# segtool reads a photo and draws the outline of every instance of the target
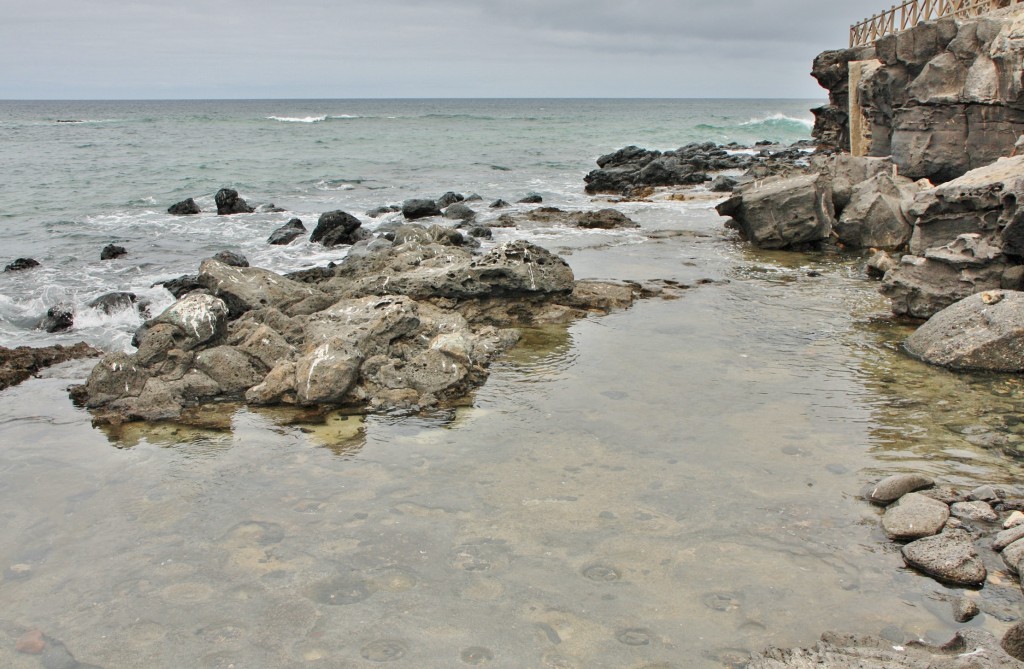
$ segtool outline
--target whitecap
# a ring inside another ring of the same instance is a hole
[[[282,122],[299,123],[315,123],[327,120],[327,116],[290,117],[274,116],[270,116],[266,119]]]
[[[803,128],[809,129],[813,128],[814,121],[810,119],[793,117],[780,113],[774,113],[763,117],[753,118],[739,125],[742,127],[747,127],[759,125],[770,126],[799,126]]]

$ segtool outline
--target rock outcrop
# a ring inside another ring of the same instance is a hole
[[[292,218],[284,225],[274,230],[268,238],[267,243],[271,245],[287,245],[302,235],[307,231],[302,221],[298,218]]]
[[[527,242],[508,242],[480,256],[454,244],[458,231],[404,226],[395,231],[395,242],[377,239],[335,266],[284,276],[259,268],[232,267],[211,258],[202,262],[196,282],[204,291],[191,292],[139,329],[136,353],[107,355],[72,395],[92,410],[98,423],[175,418],[189,405],[224,399],[243,400],[252,404],[294,404],[308,406],[348,406],[373,409],[412,408],[454,403],[485,381],[489,362],[519,338],[510,326],[567,321],[581,315],[629,306],[644,290],[636,285],[577,282],[563,259]]]
[[[189,215],[195,215],[201,213],[201,209],[192,197],[174,204],[169,207],[167,212],[172,215],[184,216]]]
[[[236,190],[228,188],[221,188],[215,195],[215,200],[218,215],[228,215],[242,213],[252,213],[255,209],[248,205],[244,199],[240,197]]]
[[[858,87],[858,98],[870,131],[869,156],[891,156],[902,175],[915,179],[927,178],[939,184],[1009,154],[1024,126],[1024,12],[1020,6],[1014,6],[965,20],[951,17],[922,23],[904,32],[885,36],[869,47],[826,52],[816,59],[811,73],[829,93],[830,106],[815,111],[817,119],[814,135],[821,147],[849,151],[849,93],[847,72],[850,61],[870,61]]]
[[[1024,211],[1017,204],[1024,199],[1024,155],[1000,160],[934,188],[921,189],[907,208],[908,217],[915,221],[909,244],[910,255],[903,256],[898,266],[885,274],[881,291],[892,300],[893,313],[927,319],[957,301],[976,293],[1002,288],[1019,289],[1024,274]]]

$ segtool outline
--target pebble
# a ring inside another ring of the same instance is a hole
[[[970,501],[966,502],[957,502],[951,505],[951,512],[953,516],[965,520],[985,522],[998,522],[998,516],[989,504],[984,501]]]

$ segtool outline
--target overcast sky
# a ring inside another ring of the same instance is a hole
[[[808,74],[813,57],[822,50],[847,46],[849,25],[887,7],[883,0],[469,0],[279,0],[59,0],[33,1],[2,0],[0,26],[0,99],[522,97],[822,97],[824,93]]]

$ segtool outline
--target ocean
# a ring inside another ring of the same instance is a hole
[[[970,624],[1000,636],[1020,612],[1020,586],[993,562],[985,589],[965,593],[908,570],[880,527],[880,511],[859,498],[862,488],[893,472],[914,471],[962,489],[1021,481],[1024,387],[1018,377],[947,373],[909,358],[900,348],[913,326],[893,321],[860,255],[760,251],[739,240],[712,208],[721,198],[698,186],[680,200],[659,193],[649,201],[616,203],[583,194],[583,178],[599,156],[629,144],[667,150],[693,142],[791,142],[809,137],[813,100],[277,100],[169,102],[0,102],[0,197],[5,259],[32,256],[42,267],[0,274],[0,345],[88,342],[109,351],[127,350],[142,317],[131,311],[105,316],[86,305],[108,291],[134,291],[156,314],[173,299],[154,282],[195,272],[201,260],[223,249],[242,253],[254,265],[285,272],[339,261],[346,252],[297,241],[284,248],[265,244],[270,231],[297,216],[311,229],[321,212],[343,208],[374,228],[366,210],[450,191],[478,195],[481,223],[495,215],[485,204],[538,192],[545,204],[573,210],[614,206],[641,225],[637,229],[495,228],[495,243],[524,237],[565,257],[577,278],[675,282],[689,287],[676,299],[648,298],[623,311],[525,331],[519,345],[492,363],[489,378],[464,407],[412,415],[330,413],[316,418],[279,408],[212,405],[193,422],[96,426],[66,391],[89,373],[94,361],[68,362],[0,393],[0,667],[292,668],[715,669],[743,666],[750,653],[771,646],[809,646],[825,631],[880,635],[895,644],[948,641],[957,627],[950,602],[972,596],[984,612]],[[221,187],[233,187],[252,205],[275,204],[285,212],[216,216],[212,196]],[[35,328],[46,309],[59,303],[76,311],[72,330],[51,335]],[[204,210],[198,217],[170,217],[166,207],[192,196]],[[127,248],[127,256],[102,262],[100,250],[112,242]]]
[[[514,202],[529,192],[540,192],[548,205],[577,208],[588,206],[582,180],[598,156],[630,144],[666,151],[696,141],[750,144],[763,139],[788,143],[809,137],[811,100],[275,100],[265,101],[0,102],[0,139],[4,178],[0,184],[0,219],[5,235],[3,266],[19,257],[34,257],[43,267],[31,272],[0,275],[0,345],[40,344],[83,339],[108,349],[126,347],[139,320],[130,314],[103,315],[87,308],[88,301],[110,291],[130,291],[162,308],[170,296],[153,282],[195,272],[201,259],[224,249],[243,253],[253,264],[285,272],[339,259],[339,251],[298,242],[284,249],[264,244],[269,232],[296,216],[311,230],[321,213],[339,208],[361,217],[368,228],[374,224],[363,212],[414,197],[437,197],[449,190]],[[229,218],[217,217],[212,196],[222,187],[234,188],[252,205],[273,203],[288,212]],[[60,304],[74,308],[77,324],[71,332],[55,337],[34,329],[48,308]],[[184,219],[166,214],[169,205],[189,197],[197,199],[205,214]],[[100,250],[111,242],[125,247],[129,254],[118,261],[99,261]]]

